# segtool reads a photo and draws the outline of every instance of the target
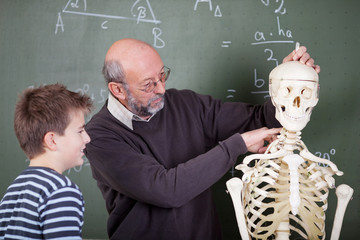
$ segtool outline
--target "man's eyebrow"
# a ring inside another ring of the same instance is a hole
[[[141,82],[152,81],[156,78],[153,77],[147,77],[142,80],[141,81]]]
[[[152,81],[156,78],[152,77],[146,77],[141,81],[144,82],[150,80]],[[165,64],[160,70],[161,71],[157,74],[161,75],[159,74],[164,74],[165,72]]]

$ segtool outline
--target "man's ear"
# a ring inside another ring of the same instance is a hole
[[[47,132],[44,137],[43,140],[44,148],[48,148],[49,150],[54,151],[57,149],[56,138],[56,133],[52,132]]]
[[[121,83],[111,82],[109,83],[108,84],[108,88],[109,90],[113,95],[114,96],[119,100],[124,100],[126,96],[124,87],[123,87]]]

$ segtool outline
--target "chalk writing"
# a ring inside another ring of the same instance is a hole
[[[330,161],[331,161],[331,158],[330,157],[334,155],[335,155],[336,151],[334,148],[332,149],[331,149],[329,153],[327,153],[315,152],[315,155],[320,158],[326,159]],[[323,163],[318,163],[318,165],[324,167],[328,167],[328,165]]]
[[[160,37],[162,34],[162,30],[159,28],[155,27],[155,29],[154,27],[152,31],[154,38],[154,47],[159,48],[163,48],[165,47],[165,43]]]
[[[214,16],[217,17],[222,17],[222,15],[219,5],[217,5],[215,11],[214,12]]]
[[[254,86],[258,89],[265,87],[265,89],[268,89],[267,85],[265,80],[257,77],[257,71],[255,67],[254,72]],[[270,97],[269,92],[268,90],[256,90],[258,91],[253,91],[250,93],[255,94],[265,94],[264,98],[266,98]]]
[[[113,15],[109,14],[92,12],[91,10],[88,10],[87,4],[87,0],[81,0],[83,1],[75,0],[69,0],[61,12],[58,13],[57,21],[55,27],[55,35],[59,33],[60,31],[63,32],[65,27],[63,20],[62,13],[67,14],[80,15],[84,16],[100,18],[106,19],[100,23],[100,28],[104,30],[109,30],[109,24],[108,24],[110,20],[127,20],[136,21],[137,24],[142,23],[147,23],[158,24],[162,21],[157,20],[153,10],[150,4],[149,0],[136,0],[132,5],[127,14],[121,15]],[[165,45],[165,41],[160,38],[162,31],[159,27],[155,27],[151,30],[154,37],[154,47],[159,48],[163,48]]]
[[[228,89],[227,91],[231,94],[227,95],[226,99],[227,98],[234,98],[233,92],[234,93],[237,91],[233,89]]]
[[[255,31],[254,36],[255,41],[251,43],[251,45],[278,44],[292,44],[294,43],[291,29],[286,29],[282,27],[280,21],[280,17],[276,15],[277,33],[270,32],[266,33],[263,31]],[[257,91],[251,91],[251,94],[263,94],[265,99],[266,98],[270,97],[268,87],[267,81],[261,78],[258,78],[258,74],[256,68],[254,70],[254,85]],[[263,52],[267,54],[266,62],[273,62],[275,66],[274,67],[278,66],[279,63],[277,58],[275,58],[273,50],[269,48],[265,48]],[[286,9],[284,6],[284,0],[276,0],[277,7],[273,13],[282,15],[286,13]],[[264,6],[269,7],[270,5],[270,0],[260,0]],[[274,1],[271,2],[274,3]]]
[[[140,5],[138,4],[144,2],[141,0],[136,0],[131,9],[132,16],[136,18],[137,18],[137,23],[139,23],[141,21],[149,22],[157,24],[161,22],[157,20],[156,19],[156,18],[153,11],[151,6],[148,0],[146,0],[146,5]],[[147,12],[147,8],[150,12],[151,18],[147,19],[146,19],[148,15]],[[133,10],[136,9],[137,9],[138,12],[137,13]]]
[[[70,4],[72,8],[79,8],[80,7],[79,2],[79,0],[74,1],[76,2],[71,2],[71,4]],[[87,5],[87,4],[86,0],[83,0],[84,11],[86,11]]]
[[[58,14],[58,18],[55,29],[55,34],[57,34],[58,30],[59,26],[60,27],[62,32],[64,32],[64,25],[62,19],[60,11]]]
[[[257,70],[255,67],[254,72],[254,86],[259,90],[250,92],[253,94],[265,94],[264,98],[266,98],[270,97],[268,89],[268,82],[263,79],[257,77]],[[278,60],[275,58],[274,57],[273,50],[272,50],[268,48],[264,50],[264,52],[269,54],[269,57],[265,60],[275,62],[275,67],[278,66]]]
[[[103,29],[107,29],[109,28],[105,25],[109,22],[108,21],[104,21],[101,25],[101,28]]]
[[[210,0],[196,0],[196,2],[194,6],[194,11],[196,11],[198,6],[198,3],[201,3],[199,2],[204,3],[205,2],[209,4],[209,10],[212,11],[212,1]]]
[[[107,97],[108,90],[101,88],[100,91],[99,96],[100,94],[99,98],[100,96],[100,100],[97,101],[97,103],[104,103]]]
[[[271,32],[268,34],[269,36],[268,38],[265,33],[261,31],[256,31],[254,35],[255,42],[251,43],[253,45],[265,44],[276,43],[294,43],[294,41],[292,40],[288,40],[292,38],[292,34],[291,30],[285,30],[281,27],[280,22],[279,16],[276,16],[277,20],[278,33],[277,34],[278,37],[286,37],[286,40],[268,40],[270,36],[271,37],[273,37],[274,34]]]
[[[213,9],[212,1],[210,0],[196,0],[194,7],[194,11],[197,11],[198,5],[200,3],[206,3],[209,5],[209,9],[211,13]],[[222,13],[221,12],[220,7],[221,6],[217,5],[214,12],[214,16],[217,17],[222,17]]]
[[[82,87],[75,90],[77,92],[82,93],[80,94],[85,94],[89,95],[92,100],[97,103],[101,104],[105,102],[107,98],[108,90],[104,89],[105,88],[100,88],[99,92],[96,92],[90,91],[90,86],[88,83],[84,83]]]
[[[230,46],[231,42],[232,41],[222,41],[221,47],[226,48],[228,48]]]
[[[77,0],[75,4],[73,1],[75,0],[69,0],[68,2],[62,11],[64,13],[79,15],[89,16],[101,18],[111,19],[126,20],[130,20],[138,22],[136,23],[142,22],[159,24],[162,21],[157,20],[152,9],[149,1],[148,0],[142,1],[139,0],[135,1],[130,10],[131,16],[127,16],[113,15],[98,13],[91,12],[87,12],[86,5],[86,0],[83,0],[84,4],[83,10],[79,9],[78,1]],[[143,3],[144,1],[147,5],[140,5],[139,7],[139,3]],[[149,10],[150,14],[147,14],[147,10]]]
[[[278,60],[273,57],[273,55],[274,55],[272,50],[267,48],[267,49],[264,50],[264,52],[269,53],[269,58],[268,56],[267,61],[275,61],[276,65],[275,67],[278,66]]]
[[[284,8],[284,0],[276,0],[276,3],[279,3],[279,6],[273,11],[276,13],[280,13],[282,15],[286,13],[286,8]],[[261,1],[267,8],[270,4],[270,1],[268,0],[261,0]]]

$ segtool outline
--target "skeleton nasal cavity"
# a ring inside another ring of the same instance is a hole
[[[294,103],[293,101],[295,107],[298,107],[299,109],[300,105],[300,97],[298,96],[294,99]]]

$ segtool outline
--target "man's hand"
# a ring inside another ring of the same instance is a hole
[[[320,66],[314,64],[314,59],[309,56],[311,55],[307,52],[307,48],[305,46],[301,46],[297,51],[295,50],[294,50],[287,56],[283,59],[283,64],[284,62],[293,61],[298,61],[309,66],[314,68],[314,69],[318,74],[320,71]]]
[[[275,128],[269,129],[265,127],[262,128],[243,133],[241,135],[246,145],[249,152],[256,153],[263,153],[266,151],[267,147],[268,146],[264,146],[266,140],[270,145],[271,142],[277,138],[277,134],[279,133],[282,128]]]

